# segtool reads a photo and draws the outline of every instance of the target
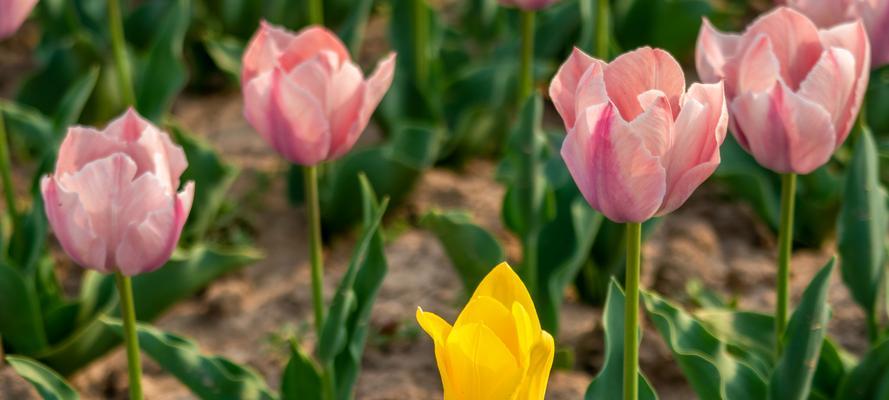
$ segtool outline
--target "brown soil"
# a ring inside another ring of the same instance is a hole
[[[262,261],[217,281],[199,295],[176,306],[155,324],[160,328],[196,339],[205,352],[220,354],[255,368],[276,388],[287,351],[283,338],[298,334],[307,350],[313,346],[308,260],[305,249],[303,209],[291,207],[285,199],[284,164],[243,121],[239,96],[233,94],[179,100],[175,113],[184,125],[206,137],[226,158],[244,168],[233,195],[240,198],[250,193],[253,200],[241,202],[244,214],[259,231],[255,242],[267,255]],[[504,189],[493,180],[494,166],[489,162],[479,161],[468,164],[462,171],[434,169],[427,173],[406,205],[386,218],[388,272],[372,315],[372,330],[357,391],[357,399],[438,399],[441,391],[430,340],[414,324],[414,310],[420,305],[453,321],[460,308],[461,285],[435,236],[414,226],[415,217],[432,208],[469,210],[478,223],[498,233],[514,260],[519,248],[501,226],[498,212]],[[680,210],[666,218],[645,243],[643,285],[669,297],[682,300],[686,283],[694,278],[726,295],[738,297],[741,307],[767,311],[773,306],[774,237],[746,206],[731,201],[714,186],[705,186]],[[603,337],[599,327],[600,309],[577,303],[569,298],[563,312],[562,344],[577,349],[576,369],[555,371],[549,384],[548,399],[579,399],[602,361]],[[641,353],[641,365],[663,400],[695,398],[656,331],[647,323]],[[84,399],[125,399],[126,382],[125,356],[119,349],[71,378]],[[834,274],[830,296],[834,311],[830,331],[844,347],[860,353],[866,346],[862,314]],[[145,370],[145,388],[147,399],[192,399],[187,389],[148,359]],[[820,251],[798,250],[793,261],[793,295],[798,296],[810,278],[829,259],[833,245]],[[348,260],[354,240],[353,235],[343,235],[327,243],[326,293],[331,293]],[[7,368],[0,368],[0,398],[27,399],[30,389]],[[260,196],[255,193],[258,177],[270,178],[271,183]]]

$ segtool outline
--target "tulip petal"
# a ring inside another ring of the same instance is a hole
[[[831,116],[836,132],[843,132],[850,128],[854,117],[850,112],[853,106],[856,81],[856,69],[854,57],[848,50],[834,47],[824,52],[821,58],[800,86],[799,95],[821,105]],[[838,137],[837,146],[842,142]]]
[[[146,173],[151,173],[158,177],[165,186],[168,193],[172,193],[179,185],[179,178],[188,165],[183,149],[174,144],[168,135],[143,118],[131,107],[124,115],[114,120],[106,127],[104,135],[114,138],[123,144],[123,150],[135,163],[137,167],[136,177]]]
[[[145,204],[136,199],[137,196],[158,192],[158,188],[151,190],[142,189],[158,183],[151,183],[151,175],[143,175],[129,187],[130,197],[125,203],[129,209],[143,207],[137,210],[126,210],[136,215],[144,213],[145,209],[151,210],[144,219],[140,221],[120,218],[121,223],[129,222],[123,232],[122,238],[115,252],[116,267],[125,275],[131,276],[152,271],[162,266],[169,258],[175,248],[191,208],[194,194],[194,182],[188,182],[181,193],[174,197],[167,197],[168,202],[164,208],[162,204]],[[150,207],[159,205],[163,208],[151,209]],[[121,217],[127,215],[122,212]]]
[[[854,57],[856,70],[854,91],[849,98],[849,102],[846,107],[846,111],[840,114],[842,116],[836,121],[837,131],[837,145],[841,144],[848,135],[859,111],[868,86],[869,78],[869,70],[871,66],[871,46],[864,25],[858,21],[853,23],[842,24],[820,32],[820,36],[826,48],[836,47],[848,50]]]
[[[708,19],[704,18],[697,40],[695,59],[696,69],[703,82],[711,83],[728,78],[729,74],[727,67],[728,60],[732,58],[738,50],[740,42],[740,35],[723,33],[714,28]]]
[[[508,264],[504,262],[495,267],[480,283],[473,294],[472,298],[481,297],[489,297],[498,301],[508,309],[512,308],[513,303],[518,303],[527,311],[530,316],[534,331],[540,331],[539,319],[531,297],[527,289],[518,276]]]
[[[732,112],[741,135],[746,139],[750,152],[760,164],[776,172],[806,174],[828,161],[835,148],[835,134],[830,115],[823,107],[792,92],[783,83],[778,82],[771,91],[760,93],[745,93],[734,100],[731,105]]]
[[[382,100],[391,85],[394,76],[396,57],[396,53],[391,53],[385,58],[379,62],[375,70],[367,80],[363,86],[363,98],[359,110],[358,117],[352,120],[352,124],[345,136],[338,136],[336,143],[331,145],[331,153],[328,159],[334,159],[340,157],[349,151],[358,139],[368,124],[373,113]],[[343,117],[343,121],[348,120]]]
[[[722,82],[714,84],[692,84],[685,96],[683,105],[674,128],[674,143],[667,162],[665,162],[667,174],[667,191],[664,202],[658,215],[663,215],[673,211],[685,203],[694,190],[714,172],[720,163],[719,149],[725,138],[728,121],[728,113],[723,91]]]
[[[0,40],[9,36],[15,33],[24,22],[36,4],[38,0],[0,0]]]
[[[444,390],[444,397],[448,399],[455,398],[455,390],[453,380],[451,377],[451,370],[446,347],[447,339],[452,329],[451,325],[437,315],[430,312],[424,312],[419,306],[416,313],[416,318],[422,329],[432,338],[434,343],[436,360]]]
[[[329,128],[321,104],[304,90],[292,83],[285,77],[280,69],[276,69],[252,79],[244,90],[245,108],[245,117],[267,142],[283,156],[292,162],[302,165],[313,165],[324,160],[328,152],[330,141]]]
[[[764,35],[759,35],[751,46],[747,48],[745,54],[741,59],[736,84],[736,88],[739,93],[751,91],[758,92],[767,91],[775,85],[775,82],[781,79],[781,67],[778,60],[773,51],[772,43],[768,36]]]
[[[507,347],[516,359],[520,361],[523,356],[523,349],[520,344],[519,332],[517,330],[516,322],[511,311],[512,305],[509,308],[498,300],[487,296],[477,296],[471,298],[455,322],[454,330],[469,324],[476,323],[483,324],[493,331]]]
[[[604,85],[604,81],[601,77],[604,70],[604,63],[591,57],[579,49],[575,47],[569,57],[560,67],[549,86],[549,95],[563,120],[567,129],[572,129],[576,121],[577,100],[576,95],[578,91],[586,88],[580,84],[582,79],[590,79],[589,75],[600,76],[600,82]],[[587,92],[597,94],[607,100],[607,96],[604,92],[604,86],[596,90]],[[589,101],[590,104],[598,103],[602,101]],[[590,72],[595,66],[599,66],[594,71]]]
[[[67,174],[74,173],[91,161],[109,156],[115,153],[125,152],[125,144],[114,137],[92,128],[79,126],[69,127],[66,136],[60,147],[56,163],[56,174]]]
[[[675,59],[668,53],[662,50],[644,47],[619,56],[605,67],[604,78],[608,95],[619,111],[625,121],[631,121],[644,111],[638,101],[639,95],[652,89],[661,91],[666,95],[672,108],[674,117],[679,112],[679,100],[685,89],[685,78],[681,67]]]
[[[547,385],[553,362],[555,350],[554,341],[553,337],[548,333],[543,331],[540,339],[531,351],[528,373],[519,388],[517,399],[543,399],[545,396]]]
[[[279,59],[280,66],[286,71],[290,71],[294,67],[314,57],[319,53],[323,51],[333,53],[339,63],[343,62],[350,59],[349,51],[334,33],[321,26],[310,26],[296,33],[292,40],[284,50]]]
[[[856,0],[832,0],[828,1],[820,0],[788,0],[787,5],[804,14],[814,22],[818,26],[832,26],[847,21],[853,14],[853,7]]]
[[[634,134],[630,126],[618,117],[612,104],[602,104],[587,108],[585,116],[579,119],[576,129],[569,132],[562,146],[561,153],[571,174],[588,203],[614,222],[642,222],[653,216],[661,204],[665,190],[665,171],[658,158],[650,154],[643,142],[643,134]]]
[[[106,265],[106,242],[96,234],[92,227],[90,218],[80,201],[77,193],[71,192],[60,186],[55,178],[50,176],[46,176],[41,179],[41,189],[44,201],[44,208],[49,222],[57,239],[62,247],[75,263],[86,268],[92,268],[104,273],[109,273],[113,271],[112,267]]]
[[[780,7],[758,18],[748,27],[742,37],[743,46],[746,47],[755,43],[760,35],[764,35],[770,38],[773,52],[781,67],[781,75],[785,83],[795,91],[808,73],[818,60],[823,49],[817,27],[805,16],[787,7]]]
[[[275,68],[282,53],[294,39],[295,35],[284,29],[274,26],[264,20],[260,22],[260,27],[251,39],[247,46],[242,59],[242,66],[241,81],[244,86],[251,80],[258,75]]]
[[[454,399],[476,400],[489,399],[512,399],[515,394],[522,379],[523,371],[508,348],[491,329],[482,324],[474,323],[455,328],[451,332],[447,339],[446,350],[452,369],[453,384],[456,390]]]

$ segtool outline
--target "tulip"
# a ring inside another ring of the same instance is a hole
[[[0,39],[8,37],[14,34],[24,22],[36,4],[38,0],[0,0]]]
[[[260,28],[251,40],[243,56],[241,79],[246,119],[274,149],[291,162],[308,166],[335,159],[347,153],[355,143],[367,125],[372,114],[391,84],[395,66],[395,54],[391,53],[379,63],[375,72],[365,81],[362,71],[351,59],[346,48],[334,34],[322,27],[311,26],[295,34],[262,21]]]
[[[542,9],[550,5],[559,1],[560,0],[498,0],[501,5],[509,7],[510,6],[519,8],[525,11],[534,11]]]
[[[169,136],[131,110],[112,122],[102,131],[80,126],[70,127],[60,148],[54,173],[42,178],[41,185],[46,215],[55,234],[66,253],[80,266],[105,273],[117,272],[130,276],[152,271],[160,267],[168,260],[176,245],[190,210],[194,194],[194,183],[189,181],[178,194],[181,175],[188,165],[182,148],[172,142]]]
[[[839,25],[819,31],[813,22],[802,14],[787,7],[781,7],[755,20],[742,35],[717,32],[706,19],[699,34],[696,55],[697,70],[703,81],[713,82],[724,79],[726,96],[729,100],[732,131],[742,147],[753,155],[760,164],[778,173],[806,174],[826,163],[848,135],[860,108],[867,85],[870,62],[870,49],[864,25],[859,21]]]
[[[590,205],[614,222],[642,222],[654,216],[666,214],[680,207],[697,187],[713,173],[720,161],[719,148],[725,138],[728,119],[722,84],[692,84],[686,93],[683,71],[674,58],[665,51],[646,47],[624,54],[607,64],[576,49],[560,68],[550,85],[549,93],[568,131],[561,153],[576,184]]]
[[[876,68],[889,63],[889,0],[788,0],[786,4],[790,7],[806,15],[818,26],[822,28],[828,28],[841,23],[854,21],[859,17],[866,27],[871,45],[872,57],[872,67]]]
[[[508,264],[502,262],[483,279],[453,326],[435,314],[418,309],[416,317],[420,325],[434,341],[436,358],[444,389],[444,400],[543,400],[548,379],[554,356],[554,341],[551,335],[541,329],[537,314],[529,293],[522,282]]]

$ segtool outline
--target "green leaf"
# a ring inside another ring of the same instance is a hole
[[[156,21],[155,28],[157,32],[147,54],[138,60],[136,67],[135,91],[137,108],[144,117],[157,122],[169,108],[174,98],[184,86],[187,80],[187,72],[182,55],[183,42],[191,19],[191,0],[173,0],[162,17]]]
[[[348,18],[338,30],[339,36],[347,46],[351,54],[357,58],[360,46],[363,39],[368,17],[370,13],[374,0],[358,0],[350,3],[352,11]]]
[[[463,281],[464,287],[467,293],[471,293],[492,268],[505,259],[504,251],[494,236],[483,228],[473,223],[470,216],[466,212],[450,211],[441,212],[433,210],[423,216],[420,223],[424,228],[433,232],[442,244],[454,268],[458,273]]]
[[[50,120],[38,110],[21,104],[0,100],[0,112],[3,112],[3,117],[10,141],[20,141],[34,154],[42,154],[47,151],[55,151],[54,146],[46,146],[46,143],[53,143],[55,139],[52,121]]]
[[[265,400],[273,400],[277,398],[259,374],[251,368],[237,364],[223,357],[203,354],[195,343],[183,337],[161,331],[148,325],[137,324],[137,332],[140,348],[156,362],[160,365],[163,370],[175,377],[201,399],[210,400],[224,399]],[[123,339],[123,330],[120,320],[104,319],[102,323]]]
[[[237,82],[240,78],[241,68],[241,60],[246,44],[235,38],[226,36],[218,37],[207,36],[203,39],[203,43],[208,54],[216,66],[221,70],[226,73]]]
[[[887,203],[886,191],[880,186],[879,165],[875,143],[868,128],[861,130],[856,142],[854,155],[849,166],[845,184],[844,199],[839,219],[838,230],[838,245],[841,262],[841,275],[853,298],[871,317],[876,315],[879,289],[886,272],[886,255],[885,242],[889,226],[886,209]]]
[[[42,195],[35,193],[31,209],[26,213],[18,215],[18,222],[15,230],[10,237],[9,260],[15,266],[27,274],[33,273],[40,258],[45,255],[47,232],[47,221],[43,203]]]
[[[221,249],[199,245],[189,250],[176,252],[165,266],[153,272],[137,276],[132,280],[137,319],[150,322],[171,306],[193,294],[220,276],[258,260],[260,256],[257,250],[249,247]],[[116,301],[113,277],[104,275],[88,274],[80,298],[82,303],[78,326],[70,328],[70,335],[60,342],[54,343],[50,349],[35,356],[38,359],[64,375],[70,374],[102,355],[120,342],[119,338],[111,332],[99,320],[102,314],[116,314]]]
[[[885,104],[889,104],[889,64],[882,67],[871,72],[869,83],[866,96],[867,101],[865,102],[867,123],[874,131],[878,137],[889,134],[889,113],[885,113]]]
[[[373,303],[387,270],[382,238],[379,227],[388,203],[388,198],[379,203],[366,177],[360,176],[364,212],[364,222],[363,233],[354,251],[348,268],[342,278],[331,303],[328,315],[323,326],[317,350],[317,356],[322,364],[333,366],[336,377],[336,399],[347,400],[353,396],[353,387],[357,379],[367,335],[368,321]]]
[[[296,343],[291,343],[291,356],[289,361],[286,366],[281,379],[281,400],[323,400],[323,392],[322,394],[323,383],[320,369],[312,359],[307,355],[303,353]]]
[[[765,398],[767,391],[765,378],[746,362],[729,351],[729,346],[711,333],[694,317],[653,293],[647,291],[642,293],[645,306],[656,327],[670,349],[689,383],[701,399],[719,399],[732,400],[741,399],[760,400]]]
[[[4,264],[0,264],[0,331],[2,335],[3,344],[9,352],[21,354],[33,354],[42,350],[48,345],[43,328],[43,317],[39,302],[32,283],[28,280],[16,269]]]
[[[498,170],[498,175],[507,185],[507,193],[504,199],[503,210],[503,219],[508,228],[522,238],[530,234],[537,234],[543,223],[547,221],[544,210],[547,185],[541,154],[545,141],[540,127],[542,116],[542,100],[538,94],[528,98],[524,104],[509,139],[505,156]]]
[[[622,398],[624,351],[624,327],[625,299],[624,292],[613,279],[608,287],[608,293],[602,319],[605,336],[605,355],[602,368],[590,384],[585,395],[585,400],[593,400],[617,398]],[[640,369],[639,374],[639,385],[638,400],[656,400],[657,396]]]
[[[769,398],[773,400],[805,400],[810,392],[827,326],[830,312],[826,301],[830,275],[835,262],[833,258],[817,273],[803,293],[800,303],[791,318],[783,337],[784,350],[771,377]]]
[[[63,95],[58,106],[53,114],[52,123],[54,134],[57,141],[64,137],[67,127],[71,126],[76,124],[86,104],[96,85],[99,74],[99,67],[92,67],[88,72],[76,80]]]
[[[76,400],[80,397],[75,390],[59,375],[54,371],[34,360],[26,357],[16,356],[6,356],[6,360],[18,374],[30,382],[38,392],[44,400]]]
[[[849,372],[840,385],[836,399],[849,400],[873,400],[878,399],[883,400],[889,398],[889,338],[885,338],[880,342],[872,347],[857,366]]]

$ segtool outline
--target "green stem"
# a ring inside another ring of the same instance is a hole
[[[2,111],[0,111],[0,178],[2,178],[2,183],[7,209],[14,231],[18,220],[18,213],[15,201],[15,196],[13,183],[11,173],[11,168],[10,155],[8,145],[8,140]]]
[[[878,316],[879,308],[875,306],[872,311],[867,311],[867,325],[868,337],[871,344],[876,344],[880,337],[880,328],[878,320]]]
[[[604,61],[609,61],[610,43],[610,7],[609,0],[598,0],[598,5],[596,13],[596,38],[595,45],[596,57]]]
[[[412,6],[413,18],[411,23],[412,27],[413,40],[414,72],[416,83],[419,87],[424,87],[428,84],[429,72],[428,48],[429,36],[429,13],[425,0],[412,0]]]
[[[141,381],[142,374],[138,339],[136,331],[136,321],[131,282],[130,278],[117,271],[115,273],[116,283],[119,295],[121,316],[123,324],[124,334],[128,364],[130,400],[143,400]]]
[[[789,296],[789,288],[790,266],[792,252],[794,208],[796,187],[796,174],[792,173],[782,174],[781,215],[778,240],[779,245],[777,287],[775,343],[776,347],[776,354],[780,355],[783,350],[783,337],[787,324]]]
[[[638,396],[638,363],[639,293],[639,285],[641,254],[641,223],[627,223],[627,256],[625,290],[626,294],[624,338],[624,374],[623,391],[625,400],[636,400]]]
[[[523,274],[522,278],[529,292],[533,298],[537,299],[539,295],[538,290],[538,272],[537,261],[538,257],[537,252],[537,240],[538,234],[533,230],[527,233],[523,245],[523,269],[522,267]],[[534,218],[530,214],[529,217]]]
[[[304,187],[306,211],[309,229],[309,247],[311,267],[311,281],[315,328],[317,340],[321,339],[325,317],[323,291],[323,260],[319,201],[318,188],[317,166],[304,166]],[[333,369],[331,365],[324,365],[322,377],[326,400],[334,400],[334,380]]]
[[[131,106],[135,106],[135,97],[133,87],[131,71],[128,58],[120,8],[118,0],[107,0],[107,9],[109,28],[111,36],[112,48],[115,65],[117,71],[119,88],[125,104]]]
[[[518,105],[523,104],[526,98],[531,95],[533,91],[534,79],[533,63],[534,55],[534,39],[535,11],[521,11],[521,49],[519,86],[517,95]]]
[[[307,4],[308,10],[309,24],[316,25],[324,25],[323,8],[323,0],[308,0]]]

